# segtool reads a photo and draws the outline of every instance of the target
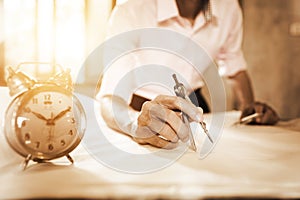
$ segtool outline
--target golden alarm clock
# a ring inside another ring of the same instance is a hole
[[[7,81],[8,86],[10,90],[10,95],[14,97],[7,109],[5,115],[4,132],[9,145],[19,154],[25,158],[23,169],[25,169],[29,161],[44,162],[64,156],[66,156],[72,164],[73,160],[69,154],[80,142],[84,134],[86,127],[86,116],[83,107],[78,99],[73,93],[70,71],[62,71],[45,81],[36,81],[18,69],[15,72],[12,68],[8,68],[9,74]]]

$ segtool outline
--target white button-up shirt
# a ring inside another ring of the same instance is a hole
[[[180,16],[175,0],[129,0],[126,2],[116,6],[109,21],[108,34],[108,38],[114,40],[114,36],[123,33],[128,33],[125,37],[109,44],[106,50],[109,54],[120,50],[120,55],[117,59],[111,60],[109,56],[105,56],[104,60],[108,58],[105,68],[100,91],[98,97],[108,94],[117,95],[130,102],[130,97],[133,92],[144,97],[152,99],[157,95],[162,94],[172,94],[172,90],[174,83],[171,77],[171,73],[178,73],[180,80],[186,84],[189,92],[203,86],[205,81],[202,74],[209,65],[207,59],[216,61],[218,63],[220,76],[233,76],[238,72],[246,69],[246,63],[241,49],[242,37],[242,15],[241,10],[236,0],[211,0],[211,6],[213,17],[212,22],[207,23],[202,12],[197,15],[193,24],[187,19]],[[144,28],[157,28],[170,31],[169,33],[161,35],[146,31],[142,33],[138,31]],[[191,42],[201,47],[202,51],[190,47]],[[188,53],[189,58],[179,55]],[[131,49],[131,51],[124,53],[123,49]],[[157,48],[147,48],[152,45]],[[179,37],[175,32],[183,36]],[[127,31],[137,30],[130,33]]]

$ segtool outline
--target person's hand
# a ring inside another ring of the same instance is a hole
[[[203,112],[201,108],[198,108],[191,103],[179,97],[173,96],[166,96],[160,95],[153,100],[144,103],[141,110],[137,120],[137,125],[136,129],[132,135],[134,140],[140,144],[149,144],[157,147],[169,149],[176,147],[179,140],[184,142],[188,141],[189,137],[189,129],[187,125],[188,124],[184,124],[178,111],[181,111],[188,115],[190,121],[194,121],[199,122],[203,121]]]
[[[255,113],[261,114],[260,115],[252,120],[249,124],[271,125],[272,125],[276,124],[279,120],[279,118],[277,114],[271,107],[264,103],[258,102],[254,102],[256,103],[253,103],[248,106],[243,110],[240,118],[242,118]]]

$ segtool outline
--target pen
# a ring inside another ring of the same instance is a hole
[[[191,102],[190,98],[186,95],[186,90],[183,84],[179,82],[176,76],[176,74],[174,74],[172,75],[175,82],[174,90],[176,95],[177,96],[182,97],[184,99],[189,100],[187,101]],[[200,122],[200,124],[205,133],[209,139],[212,144],[213,142],[213,141],[210,135],[207,130],[205,122]],[[196,148],[193,136],[191,130],[190,131],[190,136],[192,148],[194,147],[196,150]],[[184,120],[186,121],[188,117],[187,116],[187,115],[183,113]]]
[[[181,82],[180,84],[175,74],[173,74],[173,78],[175,82],[174,90],[176,95],[176,96],[183,97],[181,98],[186,99],[186,94],[184,86]],[[188,121],[188,117],[185,113],[181,112],[182,114],[182,119],[184,123],[188,126],[189,132],[189,137],[191,145],[191,148],[195,151],[197,150],[192,132]]]
[[[249,115],[242,118],[233,124],[234,126],[240,124],[246,124],[250,122],[255,118],[260,116],[263,115],[259,113],[256,113]]]
[[[255,113],[244,117],[240,119],[239,123],[241,124],[245,124],[249,122],[253,119],[262,115],[263,114],[257,113]]]

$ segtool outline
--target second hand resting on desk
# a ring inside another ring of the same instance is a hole
[[[177,96],[187,100],[187,101],[191,102],[191,101],[187,95],[186,92],[186,90],[183,84],[179,82],[176,76],[176,74],[173,74],[173,78],[175,82],[174,91],[176,95]],[[190,126],[188,120],[188,116],[184,113],[182,113],[182,119],[184,123],[188,125],[189,129],[189,135],[191,146],[191,148],[195,151],[197,150],[194,139]],[[205,122],[200,122],[200,124],[201,126],[211,143],[213,143],[212,137],[210,135],[206,127],[206,126]]]

